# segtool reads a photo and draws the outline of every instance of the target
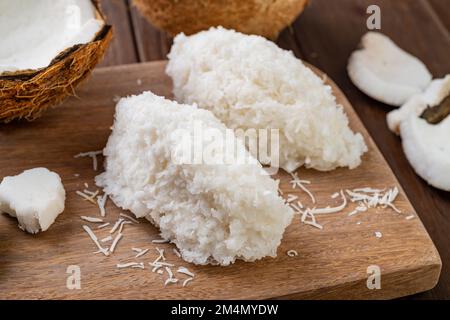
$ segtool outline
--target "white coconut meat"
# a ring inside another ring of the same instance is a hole
[[[400,127],[403,148],[406,156],[416,173],[431,185],[439,189],[450,191],[450,145],[449,141],[450,135],[450,116],[447,116],[444,120],[437,124],[430,124],[424,119],[412,114],[406,120],[401,122]]]
[[[412,96],[425,90],[431,81],[432,77],[426,66],[418,59],[412,55],[398,47],[391,39],[381,33],[373,32],[368,32],[361,39],[361,48],[353,53],[350,58],[347,69],[349,76],[352,81],[359,89],[372,98],[384,103],[394,106],[400,106],[406,102]]]
[[[259,163],[247,153],[243,144],[236,139],[232,130],[228,130],[228,138],[224,135],[227,129],[211,112],[188,105],[181,105],[150,93],[146,92],[140,95],[121,99],[116,107],[115,119],[111,134],[103,152],[106,159],[105,172],[96,177],[96,182],[109,196],[117,206],[134,213],[136,217],[145,217],[160,228],[162,238],[175,243],[184,259],[195,264],[217,263],[225,266],[239,259],[253,261],[268,256],[274,257],[285,229],[291,221],[293,212],[278,194],[278,183],[270,178]],[[236,150],[249,161],[242,164],[231,149],[222,147],[231,141],[235,143]],[[185,150],[193,151],[193,157],[185,157]],[[215,159],[207,159],[208,149]],[[191,142],[193,147],[185,148]]]
[[[432,81],[429,86],[423,93],[417,94],[412,97],[400,108],[389,112],[387,116],[387,121],[389,129],[396,134],[400,134],[400,124],[411,116],[409,115],[419,115],[428,107],[434,107],[440,104],[446,97],[450,95],[450,74],[441,79],[437,79]]]
[[[45,67],[61,52],[77,44],[84,44],[93,40],[96,34],[102,27],[104,22],[96,16],[96,10],[91,0],[60,0],[56,1],[50,0],[0,0],[0,29],[2,33],[0,40],[0,73],[7,71],[13,72],[18,70],[37,69]]]
[[[46,231],[55,220],[58,215],[64,211],[65,201],[65,191],[59,175],[44,168],[36,168],[27,170],[16,176],[5,177],[0,184],[0,212],[5,212],[18,219],[20,228],[34,234],[40,231]]]
[[[166,72],[172,78],[174,86],[174,94],[177,100],[186,103],[196,103],[200,107],[210,110],[231,129],[272,129],[279,130],[279,166],[289,172],[295,171],[300,166],[326,171],[341,167],[356,168],[361,162],[361,155],[367,150],[362,135],[353,133],[349,126],[348,119],[341,106],[337,104],[331,88],[326,84],[289,51],[283,50],[261,36],[250,36],[221,28],[212,28],[191,36],[179,35],[175,38],[170,53]],[[258,156],[261,163],[268,164],[268,160],[261,157],[262,151],[257,155],[251,150],[254,156]]]

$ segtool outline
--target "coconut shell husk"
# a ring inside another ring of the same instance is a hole
[[[11,120],[24,118],[29,121],[35,120],[48,108],[56,105],[68,96],[74,95],[74,90],[77,85],[89,75],[95,66],[103,56],[108,45],[112,37],[112,28],[108,25],[104,25],[91,42],[73,46],[60,53],[47,67],[36,70],[22,70],[14,72],[5,72],[0,75],[0,122],[10,122]],[[97,6],[97,2],[93,3]]]
[[[254,34],[261,35],[270,39],[274,39],[278,36],[279,32],[292,23],[295,19],[304,9],[309,0],[285,0],[281,1],[267,0],[199,0],[195,1],[187,0],[133,0],[134,4],[138,9],[152,24],[173,36],[181,32],[189,35],[214,26],[221,26],[248,34]]]

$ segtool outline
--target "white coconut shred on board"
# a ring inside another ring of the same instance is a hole
[[[94,197],[97,195],[95,194],[92,196],[90,196],[86,194],[85,193],[78,190],[76,192],[77,196],[78,195],[83,198],[83,199],[92,203],[96,205],[97,204],[95,200],[94,201]]]
[[[96,223],[102,223],[104,222],[103,219],[95,217],[85,216],[80,216],[81,219],[87,221],[87,222]]]
[[[298,252],[295,250],[289,250],[288,249],[287,254],[289,257],[294,257],[298,256]]]
[[[292,203],[297,199],[297,195],[288,194],[285,201],[296,213],[301,215],[301,222],[305,224],[309,225],[318,229],[323,229],[323,226],[317,222],[316,215],[333,214],[343,211],[348,205],[347,197],[351,203],[357,203],[356,208],[347,215],[352,216],[361,212],[365,212],[372,208],[390,208],[398,213],[402,212],[393,204],[400,192],[397,187],[379,189],[368,187],[360,187],[352,190],[346,189],[332,194],[330,198],[335,199],[341,197],[341,204],[333,207],[329,205],[324,207],[308,207],[304,210],[302,202]],[[292,180],[290,180],[291,188],[295,189],[298,187],[308,195],[312,203],[315,204],[316,199],[313,193],[304,187],[304,184],[310,184],[310,180],[301,180],[297,173],[291,173]],[[413,217],[406,217],[407,221]]]
[[[106,211],[105,206],[107,199],[107,194],[102,195],[104,196],[97,196],[97,203],[99,208],[100,214],[103,217],[107,216],[106,215]]]
[[[83,152],[78,154],[74,156],[74,158],[87,157],[88,157],[92,158],[93,164],[93,170],[96,171],[97,171],[98,165],[97,156],[102,154],[102,151],[100,150],[98,151],[93,151]]]

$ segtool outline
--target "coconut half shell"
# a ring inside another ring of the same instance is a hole
[[[108,45],[112,37],[112,27],[105,24],[97,33],[94,39],[88,43],[75,45],[65,50],[56,56],[47,67],[35,70],[21,70],[13,72],[3,72],[0,76],[0,122],[10,122],[11,120],[24,118],[29,121],[35,120],[48,108],[56,105],[68,96],[73,95],[75,87],[90,74],[92,70],[103,56]],[[93,1],[99,17],[104,21],[104,17],[101,13],[97,1]]]
[[[213,27],[221,26],[228,29],[233,29],[240,32],[248,34],[257,34],[274,40],[278,35],[280,31],[293,22],[304,9],[309,0],[285,0],[281,1],[265,0],[204,0],[200,1],[180,0],[133,0],[134,4],[145,17],[155,26],[166,31],[173,36],[182,32],[188,35]]]

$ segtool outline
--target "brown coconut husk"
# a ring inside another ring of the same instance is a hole
[[[76,45],[63,51],[56,57],[52,61],[47,67],[36,70],[22,70],[14,72],[5,72],[0,75],[0,122],[10,122],[11,120],[24,118],[29,121],[35,120],[48,108],[56,105],[68,96],[74,95],[74,90],[77,85],[89,75],[95,66],[103,56],[108,45],[112,37],[112,29],[110,25],[105,25],[91,42],[84,44]],[[99,14],[104,21],[96,1],[94,1]]]
[[[213,26],[221,26],[248,34],[256,34],[271,39],[277,38],[279,32],[292,23],[295,19],[304,9],[309,0],[285,0],[281,1],[269,0],[201,0],[196,1],[186,0],[133,0],[134,4],[139,10],[152,24],[173,36],[181,32],[189,35],[209,28]]]

